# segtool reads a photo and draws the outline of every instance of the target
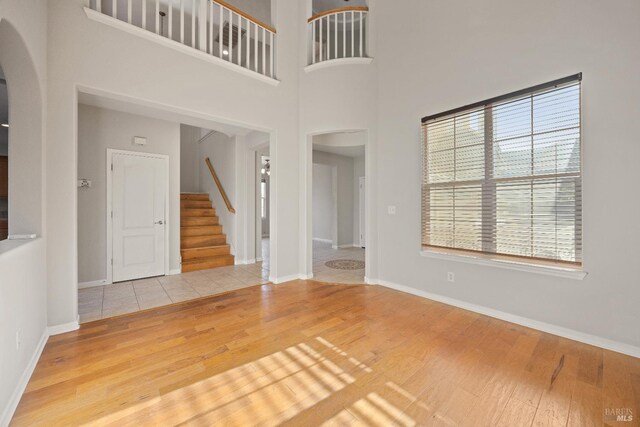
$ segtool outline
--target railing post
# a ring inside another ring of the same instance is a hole
[[[207,10],[208,0],[199,0],[199,4],[198,23],[199,21],[198,30],[198,37],[199,43],[198,48],[202,51],[207,51],[207,14]]]

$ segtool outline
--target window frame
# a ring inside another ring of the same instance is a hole
[[[435,245],[425,244],[425,228],[430,213],[425,207],[425,186],[430,190],[439,186],[426,183],[425,178],[428,174],[427,143],[423,133],[421,141],[422,154],[421,199],[421,255],[428,257],[451,260],[457,260],[479,264],[496,265],[512,269],[548,273],[582,279],[587,275],[584,271],[583,245],[582,200],[580,204],[580,241],[575,250],[580,252],[579,261],[571,261],[512,254],[497,253],[495,238],[487,239],[486,231],[490,228],[484,225],[487,220],[485,205],[480,208],[482,222],[480,234],[482,250],[477,250]],[[428,123],[438,119],[445,120],[456,117],[460,114],[471,114],[482,110],[484,119],[483,138],[485,156],[483,177],[477,180],[444,182],[441,186],[458,186],[474,184],[480,187],[483,201],[492,187],[492,202],[494,222],[496,217],[496,183],[502,179],[494,178],[493,151],[493,109],[502,103],[526,98],[558,88],[569,87],[575,84],[579,84],[579,122],[578,126],[580,150],[580,168],[578,174],[566,173],[579,180],[581,198],[583,198],[583,161],[582,104],[582,72],[573,75],[464,106],[422,118],[421,127],[424,132]],[[532,172],[530,176],[513,178],[522,181],[527,180],[534,182],[545,177],[536,175]],[[562,178],[562,174],[549,175],[549,178]],[[531,137],[536,135],[532,132]]]

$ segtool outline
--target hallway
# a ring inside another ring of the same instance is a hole
[[[333,249],[330,243],[315,241],[313,243],[313,269],[314,275],[313,280],[322,282],[344,284],[365,284],[365,249],[355,247],[347,248]]]

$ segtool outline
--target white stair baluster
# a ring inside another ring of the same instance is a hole
[[[173,38],[173,0],[169,0],[168,7],[168,38],[171,39]]]
[[[274,40],[274,36],[273,32],[269,32],[270,36],[270,53],[269,57],[270,61],[270,77],[274,79],[274,67],[275,51]]]
[[[264,27],[262,27],[262,38],[263,42],[262,47],[262,74],[266,76],[266,31]]]
[[[229,54],[229,61],[233,63],[233,17],[234,13],[230,9],[229,14],[229,29],[228,34],[229,44],[228,48]]]
[[[191,46],[196,49],[196,17],[197,13],[196,6],[196,0],[192,0],[191,23]]]
[[[255,34],[254,39],[254,71],[257,72],[258,70],[259,40],[259,30],[258,25],[254,23]]]
[[[351,50],[350,55],[351,57],[355,57],[355,15],[354,11],[351,11]]]
[[[185,33],[184,24],[184,0],[180,0],[180,42],[184,44],[184,31]]]
[[[219,43],[219,57],[222,58],[223,56],[223,52],[224,48],[223,43],[223,36],[224,14],[224,9],[220,4],[219,19],[219,33],[218,37]]]
[[[316,57],[316,21],[312,21],[311,23],[312,31],[312,55],[311,64],[315,63]]]
[[[360,43],[359,50],[359,55],[360,57],[364,57],[363,50],[363,33],[364,35],[363,28],[363,13],[361,10],[359,13],[360,20],[359,23],[359,45]]]

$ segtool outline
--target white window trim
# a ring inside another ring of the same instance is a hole
[[[499,259],[494,257],[490,254],[475,255],[469,254],[458,254],[448,253],[441,251],[422,249],[419,254],[423,257],[448,261],[472,264],[525,272],[565,278],[582,281],[588,274],[585,270],[566,267],[534,264],[529,262],[523,261]]]

